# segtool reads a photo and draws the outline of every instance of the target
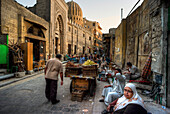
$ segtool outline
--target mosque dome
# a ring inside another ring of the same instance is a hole
[[[71,21],[77,24],[82,26],[83,24],[83,15],[82,10],[79,5],[75,2],[73,1],[69,1],[71,2],[67,2],[68,8],[69,6],[68,16],[69,20],[73,20]]]

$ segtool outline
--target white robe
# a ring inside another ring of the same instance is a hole
[[[104,101],[106,105],[108,105],[115,100],[120,97],[121,97],[122,93],[123,95],[123,90],[125,85],[125,81],[126,77],[125,76],[120,74],[121,73],[117,73],[115,78],[118,78],[114,80],[113,85],[112,87],[104,88],[102,93],[102,97],[103,95],[105,97]]]

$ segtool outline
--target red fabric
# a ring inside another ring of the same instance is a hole
[[[145,65],[143,69],[142,73],[141,77],[142,75],[142,79],[140,80],[129,80],[129,82],[134,82],[143,83],[147,83],[148,84],[152,82],[146,80],[150,78],[149,77],[151,74],[151,64],[152,56],[151,58],[152,53],[150,53],[148,58],[146,62],[145,61]]]
[[[149,81],[139,80],[129,80],[129,82],[133,82],[146,83],[151,83]]]
[[[152,59],[151,55],[152,55],[151,52],[146,62],[142,72],[142,75],[141,75],[143,79],[148,79],[148,75],[149,77],[151,73],[151,63]]]
[[[116,100],[109,104],[109,105],[114,106],[115,106],[119,98],[116,99]]]

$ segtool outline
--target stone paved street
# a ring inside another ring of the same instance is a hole
[[[64,81],[64,85],[62,86],[59,85],[58,90],[58,99],[60,99],[60,103],[53,105],[49,102],[47,100],[45,97],[45,92],[44,94],[45,87],[45,83],[44,76],[45,75],[41,74],[34,77],[23,80],[8,86],[6,86],[0,89],[0,97],[1,95],[0,104],[0,113],[3,114],[16,114],[27,113],[25,114],[32,113],[36,113],[36,114],[40,113],[49,114],[47,113],[67,114],[83,114],[83,109],[87,109],[88,110],[87,114],[91,114],[92,112],[93,102],[93,98],[87,97],[84,98],[83,102],[71,101],[71,95],[69,91],[70,80],[69,78],[65,78]],[[60,83],[61,82],[57,83],[60,84]]]

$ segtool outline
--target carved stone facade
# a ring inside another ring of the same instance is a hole
[[[67,4],[69,8],[68,13],[68,21],[67,25],[68,23],[67,40],[67,44],[66,44],[68,48],[67,47],[68,52],[66,53],[71,54],[89,54],[93,52],[92,48],[93,46],[93,33],[90,29],[89,31],[85,26],[85,23],[83,21],[83,15],[82,10],[78,4],[72,1],[70,2],[67,3]]]
[[[36,6],[29,8],[29,9],[36,14],[41,17],[48,21],[50,23],[49,26],[50,30],[49,34],[50,36],[49,41],[50,45],[49,52],[50,50],[50,55],[54,57],[54,55],[58,53],[62,54],[66,54],[67,53],[64,47],[66,47],[66,43],[67,39],[66,37],[67,33],[67,23],[68,7],[64,0],[51,0],[53,1],[47,0],[37,0],[37,4],[34,5]]]
[[[68,25],[67,40],[68,38],[67,42],[68,48],[67,47],[68,52],[66,53],[71,54],[88,54],[92,53],[92,49],[93,45],[92,47],[93,40],[92,37],[93,39],[93,34],[89,31],[87,30],[83,27],[76,25],[78,24],[73,23],[71,21],[67,23],[69,24]],[[70,49],[69,47],[70,45]]]
[[[49,26],[50,30],[49,31],[50,38],[49,39],[50,47],[49,49],[50,55],[54,55],[53,56],[58,53],[65,55],[66,54],[75,54],[88,53],[92,53],[93,44],[92,39],[93,41],[93,31],[89,31],[84,25],[83,20],[83,15],[82,10],[78,4],[72,1],[66,4],[64,0],[52,0],[54,1],[46,0],[37,0],[37,4],[35,4],[35,6],[29,8],[29,10],[30,10],[39,16],[43,18],[49,22],[50,23]]]
[[[68,19],[71,20],[72,20],[72,22],[77,24],[78,25],[83,27],[83,15],[82,10],[78,4],[76,2],[70,1],[71,2],[67,2],[68,8],[69,6],[68,15]]]

